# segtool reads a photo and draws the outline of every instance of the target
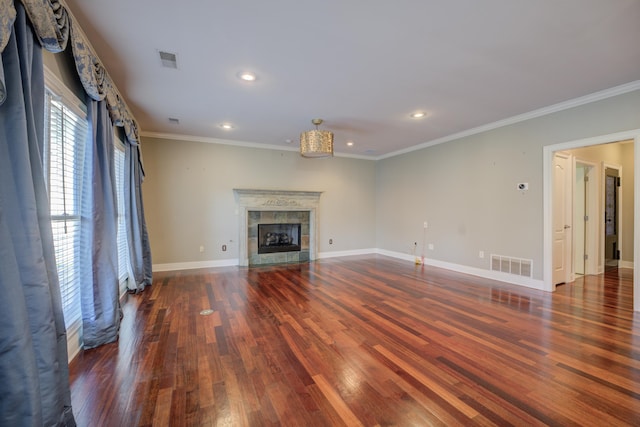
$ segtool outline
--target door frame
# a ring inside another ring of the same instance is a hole
[[[557,151],[632,139],[634,140],[634,170],[640,170],[640,128],[628,131],[548,145],[543,147],[543,283],[543,289],[550,292],[556,291],[552,278],[552,190],[553,154]],[[634,268],[640,264],[640,215],[634,215]],[[634,212],[640,213],[640,173],[634,173]],[[634,274],[634,311],[640,311],[640,274]]]
[[[584,275],[601,273],[600,247],[601,235],[601,216],[600,211],[601,199],[600,190],[601,186],[600,171],[601,164],[581,159],[574,155],[574,179],[578,165],[584,166],[588,171],[589,182],[585,194],[586,200],[584,213],[590,217],[586,223],[584,233],[584,244],[586,252],[589,256],[584,265]],[[572,259],[576,261],[575,252],[577,247],[574,234],[574,255]],[[572,270],[575,278],[575,264]],[[574,222],[573,228],[575,234],[576,225]]]

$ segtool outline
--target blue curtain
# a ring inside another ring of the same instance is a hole
[[[121,314],[118,291],[117,216],[117,201],[114,166],[114,142],[113,127],[105,101],[95,101],[87,96],[89,130],[85,150],[84,175],[82,192],[81,251],[80,269],[81,287],[81,303],[84,349],[92,348],[117,340]]]
[[[0,312],[0,426],[36,426],[75,425],[71,407],[68,377],[66,337],[55,260],[48,201],[42,165],[42,154],[44,130],[44,83],[41,47],[34,35],[21,4],[16,2],[16,19],[8,42],[2,53],[2,65],[6,98],[0,107],[0,294],[3,300]]]
[[[152,260],[144,213],[141,187],[144,177],[144,172],[140,156],[139,146],[127,144],[126,155],[126,161],[125,182],[127,186],[125,193],[125,208],[128,238],[130,243],[130,257],[133,275],[133,279],[129,281],[129,289],[136,292],[142,291],[146,285],[152,285]]]
[[[127,139],[127,179],[126,209],[133,274],[130,287],[138,291],[151,284],[151,257],[142,201],[141,186],[144,175],[140,154],[137,125],[122,98],[81,32],[72,30],[66,7],[58,2],[24,2],[0,0],[0,205],[0,293],[3,297],[3,306],[0,310],[0,426],[75,426],[70,399],[66,333],[59,287],[43,163],[44,127],[44,72],[41,47],[53,52],[63,51],[70,39],[79,76],[88,95],[99,102],[88,102],[91,136],[87,144],[87,158],[82,219],[83,246],[81,302],[85,348],[116,340],[121,316],[118,298],[117,249],[117,217],[113,167],[113,124],[124,128]]]

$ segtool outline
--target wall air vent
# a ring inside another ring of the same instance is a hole
[[[171,124],[175,125],[179,125],[179,119],[177,118],[168,118],[168,120]]]
[[[166,68],[170,68],[177,69],[177,58],[175,53],[172,53],[164,51],[158,51],[162,66]]]
[[[526,277],[532,277],[532,260],[528,259],[523,259],[498,255],[492,254],[491,257],[491,270]]]

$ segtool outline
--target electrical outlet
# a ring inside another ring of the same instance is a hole
[[[199,248],[200,253],[204,253],[205,249],[205,248],[202,244]]]
[[[333,244],[333,239],[331,238],[330,237],[329,242],[330,245]]]
[[[227,250],[227,246],[228,245],[224,244],[222,246],[222,251],[226,251]]]
[[[429,245],[428,243],[428,249],[430,250],[434,250],[434,244],[430,243]]]
[[[426,229],[428,228],[428,222],[426,221],[424,221],[424,226],[423,224],[425,230]]]
[[[479,258],[484,258],[484,251],[479,251],[479,255],[478,253]]]

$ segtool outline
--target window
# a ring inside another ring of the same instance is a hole
[[[129,263],[129,253],[126,229],[125,210],[125,145],[119,137],[116,137],[114,148],[114,160],[116,180],[117,208],[118,215],[117,228],[118,269],[119,283],[119,291],[121,296],[126,291],[130,268]]]
[[[56,261],[60,284],[65,324],[67,329],[81,318],[79,277],[80,233],[80,219],[82,168],[84,154],[83,149],[88,129],[86,114],[72,102],[47,88],[45,103],[46,132],[45,139],[44,167],[47,178]]]

